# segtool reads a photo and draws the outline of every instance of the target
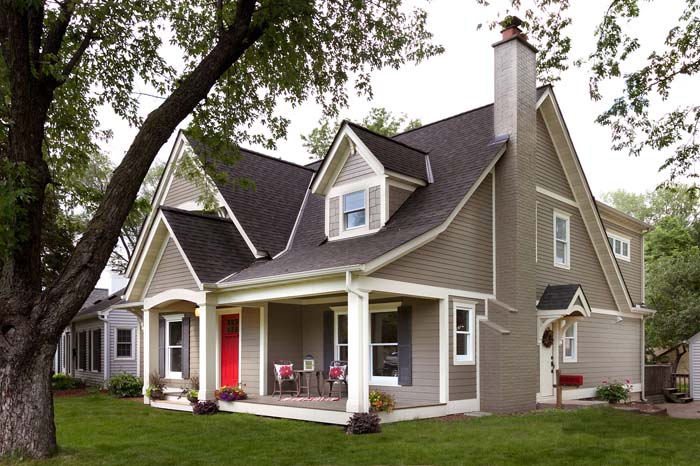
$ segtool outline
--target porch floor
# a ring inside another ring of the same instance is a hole
[[[238,401],[241,403],[247,403],[305,408],[334,411],[345,412],[347,399],[348,398],[344,397],[336,401],[318,401],[299,399],[284,399],[287,398],[296,398],[288,395],[283,395],[281,401],[278,394],[274,396],[268,395],[249,395],[248,399]],[[433,403],[417,403],[397,403],[396,410],[434,406],[437,404]]]

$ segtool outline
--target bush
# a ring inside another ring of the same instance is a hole
[[[603,380],[603,384],[597,387],[596,394],[597,397],[610,403],[617,403],[629,401],[632,387],[628,379],[625,384],[618,382],[614,382],[610,383]]]
[[[368,413],[355,413],[348,422],[345,428],[345,432],[349,434],[362,434],[379,433],[381,432],[380,419],[376,414]]]
[[[193,414],[198,415],[212,415],[217,413],[219,409],[217,403],[213,401],[202,401],[194,404],[193,409]]]
[[[52,376],[52,390],[66,390],[80,388],[84,386],[83,382],[68,375],[59,373]]]
[[[138,397],[142,395],[143,380],[131,374],[120,374],[111,377],[108,381],[107,387],[110,393],[115,396],[120,398],[133,397]]]
[[[392,412],[395,406],[394,398],[390,395],[376,390],[372,390],[369,395],[369,399],[371,407],[371,411],[376,412],[384,411],[388,412]]]

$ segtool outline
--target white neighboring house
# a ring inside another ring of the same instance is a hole
[[[690,397],[696,400],[700,400],[700,333],[698,333],[689,340],[689,363],[690,385]]]

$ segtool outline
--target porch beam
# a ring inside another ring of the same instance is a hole
[[[251,303],[269,301],[283,299],[302,298],[308,296],[314,296],[337,293],[342,293],[346,291],[344,277],[340,275],[330,277],[301,280],[296,282],[271,284],[254,286],[223,292],[217,294],[217,304],[222,305],[239,305],[243,303]]]
[[[348,398],[346,406],[346,412],[369,412],[369,317],[368,292],[350,291],[348,295],[348,376],[347,380],[348,388]]]
[[[145,396],[146,390],[150,384],[150,376],[152,372],[159,370],[158,365],[158,343],[159,336],[158,323],[159,315],[158,311],[146,308],[143,312],[143,333],[144,347],[143,374],[144,388],[143,386],[144,403],[149,403],[149,401]]]
[[[203,401],[208,400],[213,400],[216,387],[216,382],[217,338],[217,318],[216,305],[208,295],[205,302],[198,304],[199,310],[199,374],[199,389],[198,398]]]

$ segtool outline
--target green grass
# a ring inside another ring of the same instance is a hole
[[[254,465],[275,464],[426,464],[529,465],[533,464],[560,465],[688,465],[700,463],[700,420],[687,420],[662,417],[648,417],[601,408],[564,412],[548,411],[534,414],[451,420],[425,420],[385,425],[380,435],[346,436],[339,427],[302,422],[223,413],[210,417],[152,409],[132,400],[117,400],[104,395],[90,395],[83,397],[56,399],[56,419],[60,451],[53,459],[38,464],[74,465],[192,465],[237,464]]]

